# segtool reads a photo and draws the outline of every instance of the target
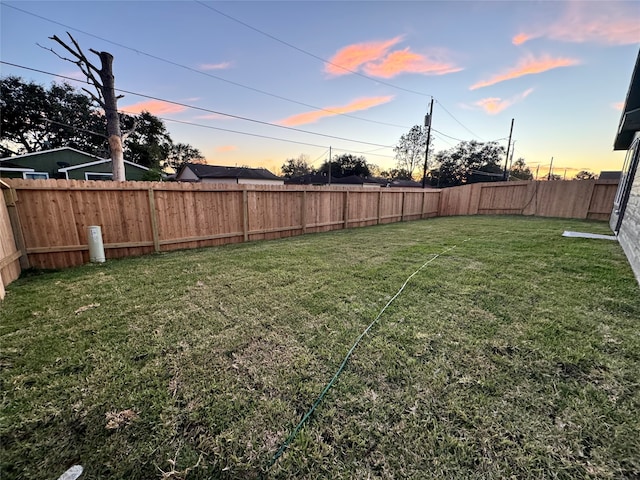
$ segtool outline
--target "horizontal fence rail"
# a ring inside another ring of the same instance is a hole
[[[294,236],[303,234],[452,215],[505,214],[530,215],[608,220],[617,187],[617,181],[575,181],[483,183],[443,189],[405,189],[387,188],[283,186],[165,183],[11,179],[6,182],[11,189],[5,191],[6,219],[0,214],[0,226],[3,237],[13,235],[14,246],[0,251],[0,265],[13,265],[5,285],[14,278],[16,266],[42,268],[64,268],[89,262],[88,226],[101,225],[107,259],[150,253]]]

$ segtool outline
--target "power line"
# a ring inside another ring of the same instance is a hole
[[[225,17],[275,41],[285,45],[297,51],[330,65],[374,82],[407,92],[426,97],[432,98],[432,95],[427,94],[395,85],[366,75],[330,61],[292,44],[264,31],[259,29],[236,18],[198,0],[195,0],[196,3]]]
[[[336,115],[343,116],[361,121],[399,128],[410,128],[405,126],[369,119],[313,105],[263,90],[230,80],[224,78],[171,60],[152,54],[134,48],[99,36],[28,11],[14,6],[2,3],[3,5],[26,14],[83,34],[136,53],[170,65],[174,66],[236,86],[268,96],[316,110],[322,111]]]
[[[472,131],[459,121],[452,113],[447,110],[441,102],[436,99],[436,103],[439,104],[442,109],[454,120],[473,136],[479,139],[484,141],[484,139]]]
[[[368,145],[379,147],[386,147],[386,145],[352,139],[300,129],[283,125],[280,125],[264,121],[227,113],[174,101],[123,89],[116,88],[115,91],[158,101],[191,109],[224,116],[227,117],[259,124],[288,130],[322,137]],[[82,83],[89,84],[89,82],[72,78],[72,77],[65,76],[4,61],[0,61],[0,63],[12,66],[69,80]]]

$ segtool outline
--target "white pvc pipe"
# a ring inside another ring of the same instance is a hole
[[[88,235],[89,251],[90,261],[94,263],[101,263],[105,262],[105,256],[104,247],[101,230],[101,226],[88,226]]]

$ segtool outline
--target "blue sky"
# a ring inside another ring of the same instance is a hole
[[[48,37],[69,31],[84,49],[105,50],[113,54],[117,88],[202,109],[189,108],[129,94],[119,101],[119,109],[132,112],[145,108],[164,119],[174,141],[190,143],[202,151],[210,164],[264,166],[276,171],[285,160],[304,154],[317,166],[327,157],[329,146],[335,155],[345,152],[361,154],[384,170],[394,166],[393,147],[412,125],[422,124],[431,96],[435,97],[433,150],[452,148],[459,140],[499,140],[505,147],[511,121],[514,117],[515,158],[522,157],[543,175],[554,156],[554,172],[571,178],[580,169],[595,171],[620,169],[624,155],[611,149],[640,41],[640,2],[597,2],[305,2],[222,2],[172,1],[118,2],[3,1],[0,5],[1,61],[80,79],[76,66],[61,60],[36,44],[59,49]],[[47,85],[56,77],[2,64],[1,75],[18,75]],[[280,128],[255,121],[298,129]]]

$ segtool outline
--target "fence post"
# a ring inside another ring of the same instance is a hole
[[[402,198],[401,213],[401,222],[404,222],[405,220],[405,193],[403,190],[402,194]]]
[[[19,261],[22,270],[30,268],[30,263],[29,261],[20,218],[16,203],[18,197],[16,188],[11,188],[4,191],[6,205],[11,225],[14,235],[14,239],[17,247],[21,253]]]
[[[305,234],[306,232],[306,224],[307,224],[306,220],[307,212],[307,192],[306,187],[304,191],[303,189],[301,212],[302,233]]]
[[[348,213],[349,195],[349,191],[347,190],[346,189],[345,193],[343,213],[344,227],[342,228],[347,229],[348,227]]]
[[[152,231],[154,247],[154,251],[157,253],[160,252],[159,236],[158,229],[157,215],[155,205],[154,191],[153,188],[149,188],[148,191],[149,206],[150,214],[150,219]]]
[[[377,215],[377,224],[380,224],[381,222],[381,215],[382,195],[383,193],[382,188],[379,192],[378,198]]]
[[[248,201],[248,192],[245,187],[242,192],[243,194],[243,232],[244,242],[248,242],[249,237],[248,233],[249,217],[248,219],[249,214]]]

